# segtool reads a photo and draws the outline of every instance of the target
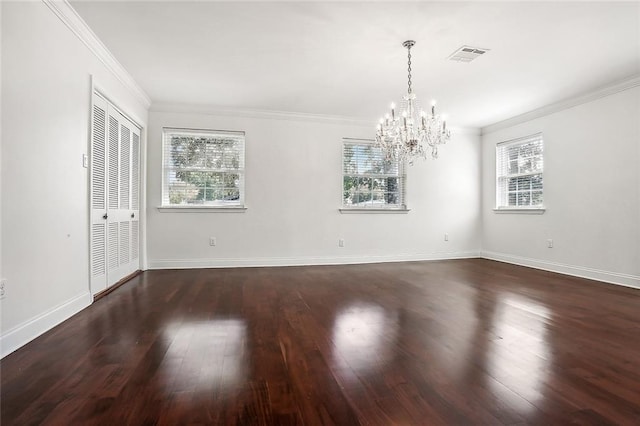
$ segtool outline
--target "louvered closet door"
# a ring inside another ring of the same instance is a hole
[[[107,217],[107,139],[108,133],[107,124],[108,120],[107,115],[108,105],[106,100],[94,95],[92,111],[92,123],[90,156],[91,160],[90,181],[91,224],[90,235],[90,275],[91,293],[95,294],[107,288]]]
[[[139,236],[139,222],[140,200],[140,131],[136,126],[132,129],[131,150],[131,183],[130,192],[131,190],[130,221],[130,273],[139,269],[140,265],[140,254],[139,249],[140,245]]]
[[[94,294],[105,289],[139,269],[139,209],[140,179],[140,129],[99,96],[95,94],[92,139],[92,226],[91,233],[92,293]]]
[[[138,269],[139,263],[132,255],[133,250],[137,256],[138,249],[137,244],[134,251],[132,245],[137,243],[137,232],[132,236],[133,221],[137,221],[137,214],[132,208],[132,187],[139,188],[139,183],[132,184],[132,152],[134,131],[138,133],[138,151],[134,157],[139,157],[139,132],[134,125],[117,111],[109,108],[109,132],[108,143],[109,147],[107,212],[108,216],[107,225],[107,255],[108,261],[107,286],[111,285]]]
[[[132,122],[121,116],[120,129],[119,200],[120,204],[117,216],[119,220],[119,266],[122,275],[119,279],[132,273],[139,269],[139,243],[138,239],[139,219],[139,180],[140,134],[139,130]]]

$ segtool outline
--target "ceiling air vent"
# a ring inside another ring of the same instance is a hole
[[[447,58],[454,61],[465,62],[470,62],[473,60],[489,51],[489,49],[478,48],[467,46],[463,46],[457,50]]]

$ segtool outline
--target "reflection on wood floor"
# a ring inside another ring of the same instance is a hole
[[[461,260],[334,266],[147,271],[74,317],[1,361],[2,425],[51,424],[321,424],[488,425],[541,424],[640,424],[640,291],[486,260]]]

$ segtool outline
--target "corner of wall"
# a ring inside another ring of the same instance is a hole
[[[637,149],[640,131],[636,118],[640,113],[640,76],[637,75],[574,98],[538,109],[486,127],[482,128],[482,221],[481,256],[485,258],[640,289],[640,223],[636,220],[640,212],[639,198],[624,197],[627,192],[640,191],[640,172],[637,166],[640,153]],[[545,214],[534,217],[529,215],[494,215],[489,201],[495,196],[492,178],[492,159],[494,142],[532,133],[532,131],[543,131],[545,139],[545,152],[551,155],[545,159]],[[584,172],[603,174],[607,178],[590,180],[589,190],[599,195],[595,197],[575,188],[584,188]],[[608,149],[604,152],[598,148],[600,142],[610,135],[616,135],[608,143]],[[546,238],[557,240],[552,250],[547,247]],[[634,151],[639,155],[619,155]],[[575,152],[581,152],[577,163]]]
[[[2,233],[0,240],[0,278],[6,277],[11,283],[7,298],[1,302],[2,328],[0,332],[0,353],[4,356],[50,329],[91,304],[89,289],[88,190],[88,169],[83,167],[80,154],[86,155],[90,131],[90,87],[87,83],[89,75],[97,74],[109,90],[113,90],[118,98],[125,100],[125,107],[135,109],[146,125],[149,98],[78,16],[67,1],[42,0],[42,2],[5,4],[0,1],[0,16],[3,20],[1,73],[4,84],[8,86],[24,79],[35,84],[14,84],[10,93],[3,92],[0,119],[3,123],[0,136],[0,186],[0,214]],[[24,207],[24,202],[41,187],[41,178],[8,158],[29,158],[31,166],[57,176],[64,175],[65,185],[46,194],[46,202],[36,209]],[[50,63],[51,67],[42,67],[42,58],[48,58],[47,44],[41,42],[45,36],[56,46],[57,60]],[[32,37],[23,37],[22,22],[30,22]],[[54,229],[41,219],[43,214],[56,220]],[[36,151],[32,148],[31,140],[47,140]],[[64,93],[64,101],[60,102],[60,93]],[[13,249],[2,251],[3,246]],[[22,55],[27,48],[30,54]],[[28,106],[29,114],[23,114]]]

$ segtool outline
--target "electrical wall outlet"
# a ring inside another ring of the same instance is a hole
[[[445,233],[444,236],[444,241],[449,241],[449,237],[448,233]]]
[[[82,163],[84,168],[88,168],[89,165],[88,156],[87,154],[83,154],[82,157]]]
[[[345,242],[344,239],[339,239],[338,244],[339,247],[343,247],[345,246]]]
[[[553,239],[547,239],[547,247],[549,248],[553,248]]]
[[[209,245],[212,246],[216,246],[217,242],[216,237],[210,237],[209,240]]]
[[[1,281],[0,279],[0,300],[5,298],[6,296],[6,279],[2,279]]]

